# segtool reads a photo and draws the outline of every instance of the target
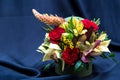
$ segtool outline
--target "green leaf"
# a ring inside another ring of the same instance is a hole
[[[69,29],[67,28],[65,28],[65,32],[69,32]]]
[[[81,70],[82,67],[83,69],[83,66],[82,61],[78,60],[80,61],[77,61],[74,67],[74,70],[75,72]]]
[[[74,36],[72,33],[69,33],[68,39],[72,40]]]
[[[74,26],[72,21],[73,17],[71,17],[71,18],[68,25],[68,29],[72,34],[73,32],[73,30]]]
[[[90,59],[96,60],[96,58],[92,56],[90,56]]]
[[[47,32],[50,32],[53,28],[51,26],[47,25],[46,27],[40,27]]]
[[[99,55],[103,58],[108,58],[105,54],[104,52],[102,55]]]
[[[47,71],[49,69],[51,69],[49,68],[53,65],[52,64],[48,64],[44,66],[46,67],[43,68],[43,71]]]
[[[70,24],[69,22],[70,28],[72,28],[73,30],[74,26],[72,21],[73,19],[73,15],[70,20]]]
[[[48,28],[42,27],[41,28],[47,32],[49,32]]]
[[[59,45],[62,50],[64,49],[64,43],[60,43]]]
[[[73,33],[73,29],[69,27],[68,26],[68,30],[72,33]]]
[[[94,18],[92,21],[96,23],[98,26],[100,23],[100,18],[96,19]]]
[[[65,63],[63,59],[62,60],[62,71],[64,71],[65,65]]]
[[[115,54],[114,53],[110,53],[109,56],[110,57],[115,57]]]
[[[51,31],[53,28],[51,26],[47,25],[49,31]]]
[[[47,38],[45,38],[45,41],[48,46],[50,44],[50,40]]]
[[[104,40],[105,40],[105,41],[109,39],[107,34]]]
[[[46,46],[42,46],[46,49],[50,48],[47,46]]]
[[[100,18],[99,18],[95,21],[98,26],[100,23]]]

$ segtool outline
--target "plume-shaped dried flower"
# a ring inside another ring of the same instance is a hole
[[[66,21],[61,17],[51,15],[45,14],[41,14],[37,11],[34,9],[32,9],[32,11],[35,17],[42,22],[43,22],[48,25],[55,25],[56,26],[61,24]]]

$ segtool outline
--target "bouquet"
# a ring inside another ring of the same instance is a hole
[[[61,17],[57,16],[50,15],[46,14],[41,14],[34,9],[32,11],[36,18],[47,25],[47,26],[42,28],[45,30],[46,30],[45,38],[43,42],[39,47],[37,51],[42,53],[44,54],[43,59],[43,61],[52,60],[56,61],[55,62],[55,67],[56,73],[61,74],[77,74],[81,76],[86,76],[91,74],[92,72],[92,62],[95,58],[96,60],[96,56],[99,56],[103,58],[114,57],[114,54],[109,51],[108,46],[109,45],[111,40],[109,39],[107,34],[103,31],[99,33],[98,31],[99,27],[98,27],[100,23],[100,19],[98,19],[90,20],[79,17],[73,16],[65,18],[65,19]]]

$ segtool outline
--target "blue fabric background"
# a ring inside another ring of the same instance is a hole
[[[99,56],[98,59],[93,62],[93,71],[92,75],[91,75],[86,78],[82,78],[78,76],[68,75],[64,75],[60,76],[55,74],[54,71],[54,67],[51,68],[51,70],[44,72],[42,71],[42,67],[46,64],[51,62],[41,62],[42,58],[43,55],[35,51],[38,47],[43,41],[44,36],[45,32],[39,27],[46,25],[37,20],[33,15],[31,10],[34,8],[40,12],[40,13],[57,14],[57,15],[65,18],[66,17],[74,15],[77,16],[82,16],[80,17],[91,19],[96,18],[100,18],[101,20],[100,31],[103,30],[107,32],[109,36],[112,40],[110,47],[111,51],[113,51],[116,55],[115,59],[119,62],[120,62],[120,36],[119,38],[120,30],[120,0],[0,0],[0,80],[57,80],[108,80],[119,80],[120,74],[120,64],[116,64],[111,60],[101,59]]]

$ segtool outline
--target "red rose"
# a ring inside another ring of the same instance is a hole
[[[77,48],[74,48],[72,49],[68,47],[67,47],[65,51],[63,51],[62,56],[63,60],[64,58],[65,63],[69,64],[70,65],[74,65],[75,63],[78,59],[78,53],[81,51]]]
[[[83,23],[85,28],[87,29],[92,28],[94,29],[92,30],[96,30],[94,31],[98,30],[98,25],[94,22],[91,21],[87,19],[82,20]]]
[[[64,29],[59,27],[55,27],[52,31],[51,30],[49,34],[50,40],[50,42],[53,43],[57,44],[61,41],[60,40],[62,33],[64,33],[66,31]]]

